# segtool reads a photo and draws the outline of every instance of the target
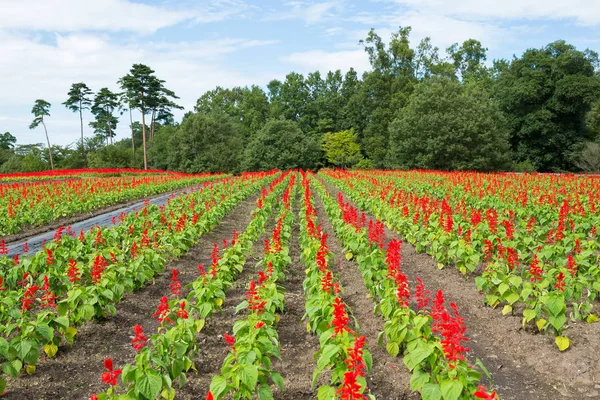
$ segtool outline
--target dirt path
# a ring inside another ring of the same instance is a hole
[[[354,261],[349,261],[344,257],[345,253],[343,246],[337,238],[325,212],[323,203],[315,191],[315,207],[319,221],[322,225],[323,232],[328,234],[327,242],[329,247],[330,253],[335,255],[336,265],[344,291],[342,298],[351,308],[353,317],[358,324],[359,334],[366,336],[366,343],[373,356],[373,365],[372,370],[367,376],[368,387],[371,393],[379,399],[394,400],[416,400],[421,397],[410,390],[410,376],[401,359],[392,357],[383,349],[378,346],[378,334],[383,330],[384,320],[374,316],[372,311],[374,306],[357,265]]]
[[[600,347],[600,324],[589,325],[588,339],[576,342],[573,348],[564,353],[559,353],[554,344],[552,337],[532,334],[523,330],[521,326],[521,318],[517,316],[502,316],[500,310],[495,310],[485,306],[474,282],[466,279],[457,271],[451,268],[439,269],[433,258],[426,254],[417,254],[414,247],[403,241],[402,248],[402,269],[409,279],[411,288],[414,288],[416,275],[421,278],[428,289],[432,291],[442,290],[447,300],[455,302],[466,321],[470,352],[468,358],[473,364],[476,358],[480,358],[491,374],[494,385],[503,400],[543,400],[579,398],[600,398],[600,367],[599,358],[592,349]],[[335,198],[340,190],[326,182],[327,188]],[[385,228],[386,239],[401,237]],[[345,201],[351,201],[345,196]]]
[[[198,372],[189,372],[188,377],[188,382],[181,390],[177,390],[177,399],[204,399],[209,390],[212,377],[220,373],[222,363],[229,351],[229,347],[222,338],[224,333],[232,334],[233,325],[244,313],[235,315],[235,307],[245,300],[245,296],[250,280],[255,279],[257,274],[256,263],[263,258],[264,246],[264,240],[270,236],[275,225],[274,216],[270,216],[266,224],[265,232],[254,242],[251,255],[247,257],[243,270],[238,276],[231,287],[226,292],[226,298],[222,308],[222,312],[214,314],[202,331],[200,342],[202,347],[196,361],[195,366]],[[250,219],[251,209],[247,211],[248,217],[238,230],[241,232]],[[207,265],[210,264],[210,252],[206,252],[207,260]]]
[[[311,389],[312,374],[317,365],[314,356],[319,347],[318,338],[307,332],[305,324],[302,320],[305,310],[305,301],[302,284],[305,277],[305,269],[301,261],[301,250],[299,242],[300,229],[298,218],[296,217],[290,241],[290,255],[292,262],[285,274],[286,280],[281,284],[285,289],[285,309],[277,327],[281,348],[282,361],[274,364],[284,379],[284,392],[274,390],[274,397],[279,400],[290,400],[313,399],[314,395]],[[296,204],[301,200],[297,197]]]
[[[136,352],[131,345],[134,324],[141,324],[148,337],[156,331],[158,324],[151,316],[155,311],[161,297],[170,294],[169,284],[172,269],[178,269],[181,285],[184,286],[198,277],[197,264],[210,265],[213,242],[222,247],[222,239],[230,240],[234,229],[241,232],[249,222],[258,197],[257,193],[242,202],[224,218],[214,230],[201,236],[200,241],[183,256],[167,264],[164,272],[157,276],[154,283],[128,295],[124,300],[117,305],[117,314],[109,320],[84,325],[77,335],[75,344],[70,348],[61,348],[58,355],[53,359],[39,361],[37,372],[32,377],[24,376],[9,384],[9,392],[2,399],[29,399],[33,400],[46,399],[88,399],[90,394],[107,388],[100,380],[103,369],[103,360],[108,357],[113,359],[115,368],[119,368],[125,363],[133,361]],[[229,305],[238,301],[228,297],[224,315],[230,313]],[[207,327],[207,343],[211,340],[210,329],[214,329],[214,325],[210,323]],[[226,346],[209,346],[211,353],[220,347],[226,348]],[[195,395],[187,398],[198,398]]]

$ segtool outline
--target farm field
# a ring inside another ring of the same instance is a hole
[[[598,297],[600,290],[597,233],[600,183],[596,177],[569,175],[452,173],[432,171],[322,170],[317,173],[301,171],[246,173],[237,176],[95,171],[72,171],[2,183],[4,216],[9,206],[22,197],[16,216],[24,227],[37,204],[49,216],[37,223],[48,228],[55,220],[50,204],[54,198],[72,198],[72,215],[91,210],[86,200],[92,198],[99,207],[135,198],[141,202],[154,194],[190,188],[170,195],[162,204],[143,203],[107,223],[78,230],[62,225],[40,248],[0,258],[0,391],[3,399],[251,399],[575,399],[600,397],[600,359],[594,351],[600,344]]]
[[[120,205],[127,202],[179,189],[190,187],[215,178],[220,175],[204,174],[196,175],[162,171],[146,171],[123,169],[102,169],[100,170],[83,170],[49,171],[0,175],[0,235],[7,236],[5,242],[15,240],[41,230],[39,228],[52,223],[56,226],[66,225],[90,217],[89,213],[101,209],[105,211],[109,206]]]

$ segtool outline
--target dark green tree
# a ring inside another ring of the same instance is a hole
[[[502,113],[490,98],[488,93],[476,85],[466,86],[455,80],[444,77],[432,77],[422,81],[411,96],[408,104],[390,126],[389,157],[388,162],[391,167],[407,169],[417,168],[422,169],[490,171],[510,168],[511,163],[507,131]]]
[[[167,89],[163,85],[165,81],[158,79],[154,74],[154,70],[147,66],[142,64],[134,64],[127,75],[121,78],[118,82],[125,93],[126,99],[125,103],[128,104],[130,110],[133,108],[139,109],[142,116],[142,141],[143,151],[144,169],[148,169],[147,156],[147,147],[146,143],[147,139],[146,130],[146,114],[155,112],[161,104],[165,105],[166,101],[170,101],[171,98],[177,98],[173,92]],[[167,104],[166,108],[173,108],[172,104]]]
[[[316,140],[303,133],[296,122],[284,120],[271,120],[256,134],[246,148],[243,169],[252,171],[278,169],[285,170],[297,168],[307,169],[316,167],[321,157],[319,146]]]
[[[96,95],[91,110],[92,114],[95,116],[95,120],[89,124],[94,130],[94,132],[103,135],[106,139],[107,145],[110,138],[110,143],[112,144],[119,118],[114,113],[120,108],[120,98],[119,94],[111,92],[108,88],[102,88]]]
[[[54,166],[52,156],[52,152],[48,134],[44,119],[44,117],[49,117],[51,104],[43,99],[37,99],[34,104],[32,111],[33,116],[34,114],[34,119],[31,123],[29,127],[30,129],[34,129],[40,125],[40,122],[44,128],[48,146],[48,152],[51,169],[54,170]]]
[[[9,133],[10,132],[5,132],[4,134],[0,134],[0,149],[4,149],[6,150],[14,148],[14,146],[16,142],[16,137]]]
[[[72,85],[67,95],[69,96],[67,100],[62,103],[65,107],[74,112],[79,112],[80,116],[81,136],[82,153],[85,159],[84,135],[83,126],[83,110],[89,109],[91,105],[91,97],[93,93],[91,89],[83,82],[82,82],[72,84]]]
[[[510,143],[519,161],[529,160],[540,171],[569,171],[575,168],[573,155],[579,152],[585,141],[594,141],[594,135],[586,126],[586,116],[599,96],[600,84],[594,68],[598,61],[598,54],[588,51],[579,51],[573,46],[562,41],[558,41],[539,49],[529,49],[519,58],[515,58],[510,62],[498,62],[495,66],[497,78],[494,95],[508,119],[510,130]]]

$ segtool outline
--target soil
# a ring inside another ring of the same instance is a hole
[[[277,329],[281,346],[282,361],[275,363],[274,367],[281,373],[284,380],[284,392],[274,390],[274,398],[281,400],[289,400],[312,399],[315,395],[311,389],[312,383],[312,374],[316,367],[316,362],[314,355],[319,348],[319,339],[307,332],[305,323],[302,319],[305,312],[305,301],[302,284],[305,277],[305,268],[301,261],[301,250],[299,242],[299,221],[296,217],[290,241],[290,255],[292,262],[285,274],[286,279],[282,284],[285,291],[285,307],[284,312],[281,316]],[[327,384],[322,379],[317,384]]]
[[[88,399],[90,394],[107,389],[100,379],[103,370],[103,362],[105,358],[112,358],[116,369],[133,360],[136,352],[131,345],[134,324],[142,325],[147,337],[157,331],[158,323],[151,316],[155,311],[161,297],[170,294],[169,284],[172,269],[178,269],[181,285],[184,286],[197,278],[197,264],[210,265],[213,242],[222,247],[222,239],[230,240],[234,229],[241,232],[250,220],[258,194],[245,200],[229,213],[214,230],[201,236],[199,241],[188,253],[176,260],[168,262],[163,272],[157,276],[152,284],[130,294],[117,305],[117,314],[108,320],[87,323],[79,330],[73,347],[62,346],[55,358],[49,359],[44,357],[38,364],[36,373],[32,376],[22,375],[17,379],[8,383],[9,390],[2,399]],[[228,349],[221,343],[210,343],[216,335],[228,331],[224,330],[214,334],[215,323],[208,325],[204,334],[210,360],[204,362],[216,366],[214,359],[220,349]],[[181,393],[184,398],[199,398],[190,390]],[[234,296],[228,297],[228,305],[235,301]],[[230,308],[226,308],[224,314],[230,315]],[[185,385],[194,388],[193,381]]]
[[[359,334],[366,337],[366,346],[372,354],[373,362],[372,369],[367,375],[367,383],[369,392],[379,399],[400,400],[416,400],[421,397],[410,390],[410,374],[400,358],[391,357],[386,350],[378,346],[378,334],[383,330],[384,320],[373,315],[374,304],[365,285],[361,274],[355,261],[348,261],[345,257],[346,252],[343,246],[336,236],[332,226],[326,214],[322,201],[315,191],[315,204],[318,220],[324,233],[328,235],[327,241],[330,254],[334,255],[337,264],[331,268],[337,271],[341,285],[343,289],[342,299],[349,307],[349,312],[354,320]]]
[[[554,343],[554,337],[550,335],[533,334],[524,330],[521,324],[522,316],[503,316],[500,309],[493,309],[484,305],[482,295],[477,291],[474,281],[463,277],[458,270],[450,268],[438,269],[436,260],[426,254],[417,254],[414,247],[403,241],[402,248],[402,268],[409,280],[411,289],[415,286],[415,277],[419,276],[431,293],[441,289],[448,302],[452,301],[456,303],[461,314],[466,320],[468,344],[471,349],[468,355],[469,361],[474,364],[478,357],[491,373],[493,385],[501,398],[506,400],[563,399],[600,398],[600,359],[593,349],[600,348],[600,323],[589,325],[584,323],[572,324],[566,333],[574,343],[567,351],[560,353]],[[327,189],[335,197],[340,190],[326,182]],[[386,228],[385,233],[388,239],[401,237]],[[487,384],[485,377],[481,384]]]

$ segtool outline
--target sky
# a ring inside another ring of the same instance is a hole
[[[45,99],[52,104],[51,116],[46,120],[51,143],[63,145],[73,144],[80,134],[79,115],[67,110],[62,104],[72,83],[84,81],[94,92],[103,87],[118,91],[117,79],[127,74],[132,64],[142,63],[150,66],[180,98],[179,103],[190,112],[199,96],[217,86],[228,87],[257,84],[264,87],[272,79],[284,79],[287,73],[355,69],[360,72],[369,70],[368,57],[359,43],[372,27],[386,42],[399,26],[412,26],[411,42],[414,47],[427,35],[441,49],[470,38],[479,39],[488,50],[488,61],[521,55],[527,48],[540,48],[553,41],[563,39],[581,49],[600,51],[600,0],[341,0],[315,1],[185,0],[180,1],[136,0],[0,0],[0,132],[8,131],[17,137],[17,144],[45,142],[42,126],[30,131],[31,107],[37,98]],[[124,115],[117,131],[119,139],[128,136],[128,116]],[[86,111],[84,118],[86,136],[94,136],[87,124],[93,117]]]

